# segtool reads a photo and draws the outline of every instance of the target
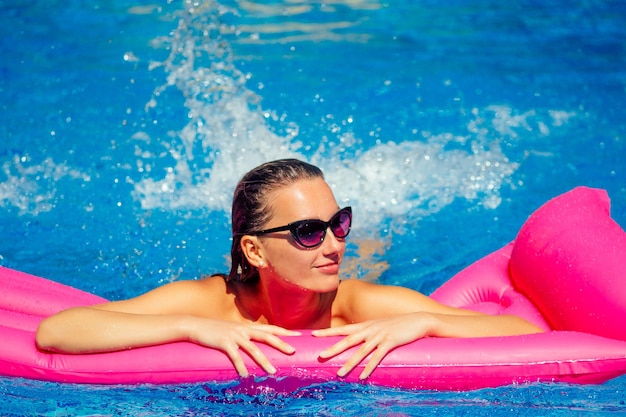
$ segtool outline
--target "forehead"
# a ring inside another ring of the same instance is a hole
[[[270,194],[268,203],[271,211],[271,215],[268,225],[274,226],[299,220],[310,219],[328,219],[338,210],[338,206],[332,191],[326,182],[320,178],[300,180],[279,189]]]

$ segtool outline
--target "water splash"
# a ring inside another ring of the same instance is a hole
[[[488,208],[496,208],[500,203],[499,190],[517,168],[519,164],[509,161],[503,153],[497,141],[484,144],[474,140],[468,145],[473,149],[449,149],[452,144],[464,145],[469,141],[468,137],[453,136],[449,134],[439,134],[428,138],[424,141],[409,141],[380,144],[366,151],[353,161],[346,161],[340,168],[335,167],[328,175],[329,183],[333,184],[337,194],[351,201],[358,202],[361,211],[365,211],[370,222],[379,223],[387,217],[417,219],[437,212],[448,205],[457,197],[475,201]]]
[[[273,113],[262,108],[258,96],[246,87],[247,76],[234,65],[231,47],[221,33],[233,31],[232,27],[223,28],[219,18],[230,11],[215,3],[208,3],[200,6],[188,4],[181,13],[176,30],[169,37],[158,40],[171,51],[166,61],[153,64],[153,68],[163,68],[167,75],[167,82],[156,90],[148,105],[149,109],[156,107],[163,92],[173,87],[182,94],[189,121],[176,136],[163,143],[172,161],[163,178],[146,177],[135,184],[134,195],[144,209],[157,208],[172,209],[200,207],[218,211],[229,212],[231,195],[237,180],[249,169],[268,160],[291,157],[309,160],[323,169],[339,200],[359,207],[355,229],[378,225],[386,219],[402,219],[400,223],[419,219],[439,211],[457,198],[463,198],[488,208],[495,208],[501,203],[500,190],[509,184],[520,163],[509,160],[503,152],[501,144],[504,140],[515,140],[526,131],[535,129],[548,134],[547,126],[538,120],[533,111],[519,114],[505,106],[491,106],[484,109],[474,109],[470,112],[466,133],[420,133],[396,142],[379,142],[368,148],[350,133],[341,132],[312,152],[299,141],[297,123],[287,123],[286,135],[279,135],[270,126],[271,122],[285,122]],[[563,113],[554,112],[554,120],[564,121]]]
[[[396,230],[402,230],[402,224],[414,222],[439,211],[459,197],[487,208],[498,208],[501,188],[508,186],[520,163],[507,159],[501,144],[536,134],[550,135],[550,129],[565,124],[574,114],[556,110],[548,112],[553,123],[545,123],[533,110],[520,113],[508,106],[494,105],[469,111],[466,132],[414,132],[411,136],[367,145],[352,133],[342,131],[341,126],[349,125],[351,121],[324,120],[320,136],[326,140],[304,146],[297,123],[261,106],[261,97],[245,86],[252,75],[242,72],[234,63],[232,48],[223,35],[237,30],[220,22],[224,15],[235,12],[215,2],[186,2],[177,15],[177,27],[168,35],[154,40],[154,46],[169,51],[164,61],[150,63],[151,70],[161,69],[167,78],[164,84],[155,89],[146,106],[147,113],[159,117],[158,107],[168,100],[171,90],[182,97],[187,121],[180,131],[172,133],[165,139],[153,140],[148,132],[140,131],[133,136],[138,179],[134,181],[133,196],[144,210],[158,208],[169,210],[200,208],[224,212],[229,212],[232,192],[237,181],[246,171],[268,160],[290,157],[308,160],[321,167],[340,202],[358,207],[359,216],[355,216],[355,230],[378,229],[381,223],[390,219]],[[18,158],[2,167],[7,178],[0,186],[1,205],[17,207],[22,213],[38,214],[53,209],[56,190],[55,181],[63,176],[88,180],[83,173],[48,159],[37,165],[27,165]],[[157,174],[160,170],[150,168],[165,165],[164,175]]]
[[[156,89],[147,107],[152,108],[157,106],[159,97],[167,88],[174,87],[183,95],[189,121],[172,142],[164,143],[175,163],[168,168],[165,178],[160,179],[146,178],[136,184],[135,195],[145,209],[163,207],[171,209],[195,207],[207,207],[214,210],[229,211],[231,194],[237,180],[244,172],[268,160],[283,157],[304,157],[296,151],[299,144],[292,140],[296,132],[283,138],[271,131],[266,121],[270,114],[262,111],[258,105],[258,97],[245,87],[246,75],[234,66],[230,46],[222,39],[219,18],[227,10],[208,2],[198,6],[187,5],[172,36],[159,41],[170,49],[170,54],[165,61],[153,64],[152,68],[162,67],[168,75],[166,84]]]
[[[35,216],[43,212],[51,211],[55,206],[57,190],[56,183],[63,178],[67,178],[87,182],[91,180],[89,176],[62,163],[55,163],[52,158],[47,158],[38,164],[32,162],[29,156],[16,156],[10,161],[3,162],[2,171],[6,179],[0,183],[0,207],[16,207],[21,215],[27,214]]]

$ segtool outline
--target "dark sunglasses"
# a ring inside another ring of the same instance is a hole
[[[317,219],[303,220],[292,222],[287,225],[259,231],[250,233],[252,235],[260,235],[282,231],[289,230],[297,243],[306,248],[312,248],[321,244],[324,240],[326,232],[329,227],[336,238],[345,238],[349,233],[351,228],[352,214],[351,207],[345,207],[332,216],[328,222]]]

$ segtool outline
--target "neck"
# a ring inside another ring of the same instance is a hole
[[[242,291],[238,291],[238,306],[242,315],[257,323],[266,323],[289,329],[313,329],[329,327],[331,316],[331,306],[335,293],[318,293],[298,287],[286,281],[278,285],[265,285],[261,279],[257,284]]]

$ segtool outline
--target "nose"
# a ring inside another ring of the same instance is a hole
[[[345,246],[345,238],[337,238],[329,227],[326,229],[326,234],[321,246],[323,253],[326,255],[338,253],[344,250]]]

